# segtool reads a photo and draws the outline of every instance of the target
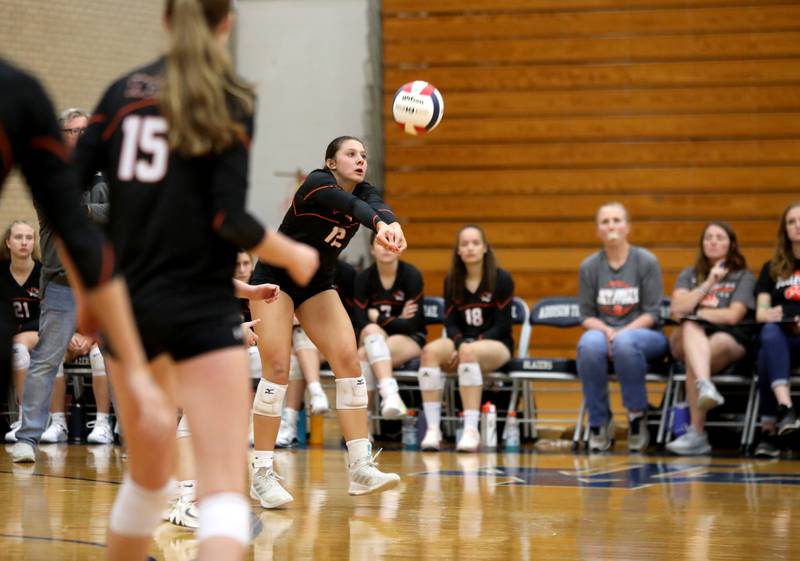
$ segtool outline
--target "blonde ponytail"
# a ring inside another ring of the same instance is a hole
[[[165,76],[160,95],[161,110],[169,124],[169,143],[172,150],[186,157],[193,157],[226,150],[245,130],[235,118],[254,112],[254,94],[252,89],[235,75],[227,54],[214,36],[213,31],[230,11],[230,0],[167,0],[166,15],[171,27],[171,42],[167,57]]]

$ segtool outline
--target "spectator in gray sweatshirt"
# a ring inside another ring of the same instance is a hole
[[[583,261],[579,274],[580,317],[585,331],[577,346],[577,369],[582,385],[589,416],[590,434],[589,451],[601,452],[612,448],[614,438],[614,424],[609,402],[608,389],[609,360],[612,362],[621,387],[623,403],[628,412],[629,427],[628,448],[632,451],[643,451],[649,443],[649,434],[646,423],[648,405],[645,378],[649,362],[664,356],[668,349],[668,341],[660,330],[659,312],[663,294],[663,283],[658,260],[651,252],[628,243],[630,228],[626,209],[620,203],[609,203],[600,207],[596,215],[597,234],[604,247]]]

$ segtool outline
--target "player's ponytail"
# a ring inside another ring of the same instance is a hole
[[[226,150],[244,131],[243,126],[235,120],[236,116],[253,112],[254,100],[253,90],[235,75],[227,54],[212,32],[230,12],[230,0],[167,0],[165,14],[170,26],[170,46],[168,51],[165,77],[160,96],[161,111],[169,123],[169,143],[172,150],[184,156],[190,157]]]

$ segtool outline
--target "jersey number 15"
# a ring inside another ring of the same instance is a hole
[[[169,147],[166,135],[168,128],[166,119],[159,116],[151,116],[129,115],[123,120],[122,127],[123,138],[117,175],[120,180],[127,181],[135,180],[144,183],[155,183],[161,181],[166,174],[169,156]],[[150,158],[142,157],[144,154]]]

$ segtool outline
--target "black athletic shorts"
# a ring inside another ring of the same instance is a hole
[[[174,361],[179,362],[210,352],[231,347],[245,347],[239,314],[231,314],[200,321],[172,321],[168,319],[153,321],[136,322],[148,361],[167,353]],[[106,348],[112,357],[114,356],[113,348],[106,343]]]
[[[721,332],[726,333],[733,337],[736,342],[747,349],[752,342],[753,334],[752,330],[748,327],[738,326],[720,325],[704,323],[703,326],[706,336],[710,338],[714,333]]]
[[[319,273],[315,275],[307,286],[303,287],[298,286],[291,278],[285,269],[257,263],[250,282],[255,285],[267,283],[275,284],[279,286],[281,291],[286,294],[292,299],[295,309],[299,308],[302,303],[314,296],[326,290],[335,290],[334,271],[329,274]]]

